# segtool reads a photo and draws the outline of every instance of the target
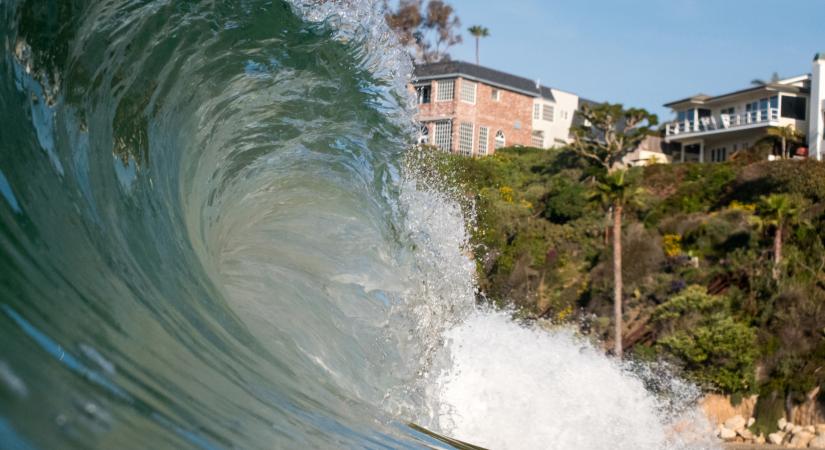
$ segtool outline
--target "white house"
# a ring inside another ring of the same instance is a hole
[[[808,157],[820,160],[825,159],[825,133],[825,52],[815,56],[812,74],[803,75],[716,96],[698,95],[669,103],[665,105],[673,110],[676,120],[666,124],[665,142],[679,144],[680,148],[674,159],[678,161],[712,162],[725,160],[738,150],[748,148],[765,135],[770,127],[792,126],[807,137]]]
[[[567,145],[571,142],[570,135],[570,130],[573,124],[574,116],[579,107],[579,97],[574,94],[553,88],[543,88],[549,91],[549,95],[545,95],[534,99],[532,119],[532,146],[540,148],[550,148]]]

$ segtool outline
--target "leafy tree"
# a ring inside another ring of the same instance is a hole
[[[583,120],[582,124],[571,129],[574,138],[573,150],[581,156],[597,164],[609,173],[622,166],[622,160],[630,153],[636,150],[639,146],[652,132],[652,128],[658,124],[658,117],[643,109],[632,108],[625,110],[621,104],[605,103],[593,106],[584,104],[578,113]]]
[[[459,31],[460,27],[460,21],[451,5],[441,0],[429,0],[425,5],[424,0],[401,0],[396,10],[389,9],[386,0],[384,4],[387,9],[386,20],[390,27],[395,30],[402,45],[413,48],[413,57],[416,61],[428,63],[449,59],[448,48],[462,41]]]
[[[592,198],[604,205],[612,208],[613,222],[613,262],[614,284],[614,318],[615,324],[614,352],[618,358],[623,355],[622,338],[623,321],[622,316],[623,287],[622,268],[622,232],[623,210],[627,204],[638,203],[643,191],[633,177],[627,177],[628,170],[616,170],[605,175],[596,185]]]
[[[763,227],[771,227],[774,231],[774,244],[773,246],[774,258],[773,279],[778,280],[781,274],[781,267],[783,260],[783,236],[788,226],[790,226],[799,222],[804,208],[804,200],[797,196],[786,194],[773,194],[766,196],[762,196],[760,200],[759,211],[760,225]]]
[[[612,208],[613,218],[614,311],[615,331],[614,350],[617,357],[621,357],[623,352],[622,343],[622,244],[621,240],[623,207],[638,195],[639,189],[636,184],[627,179],[624,170],[620,170],[623,158],[636,149],[651,132],[651,128],[658,123],[657,116],[642,109],[632,108],[625,110],[621,104],[604,103],[596,106],[584,105],[579,113],[583,120],[583,124],[572,129],[574,139],[573,150],[582,157],[598,165],[605,171],[597,187],[597,196],[607,206]]]
[[[479,50],[479,43],[481,38],[489,37],[490,33],[488,28],[478,25],[474,25],[468,29],[469,33],[475,38],[475,44],[476,65],[480,65]]]

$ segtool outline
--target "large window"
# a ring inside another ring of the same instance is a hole
[[[498,130],[495,136],[495,149],[499,149],[504,147],[506,144],[505,136],[503,130]]]
[[[499,101],[500,99],[500,93],[499,89],[497,89],[493,88],[491,91],[491,99],[494,101]]]
[[[432,89],[431,85],[427,85],[423,86],[416,87],[416,91],[419,104],[427,104],[431,103],[431,95]]]
[[[488,145],[489,131],[488,127],[479,127],[478,146],[478,156],[486,156],[487,154]]]
[[[466,80],[461,80],[461,100],[465,102],[474,104],[476,101],[476,97],[477,83]]]
[[[435,123],[434,127],[433,140],[434,138],[433,144],[438,148],[446,152],[451,152],[452,148],[451,149],[452,135],[451,136],[452,128],[451,130],[452,123],[449,121],[441,121]]]
[[[474,125],[470,123],[461,123],[459,129],[459,154],[466,156],[472,156],[473,148],[473,139]]]
[[[535,105],[534,103],[533,118],[535,120],[540,120],[541,118],[541,105],[537,103]]]
[[[544,135],[543,131],[533,131],[531,137],[531,145],[534,147],[539,148],[543,148],[544,146]]]
[[[555,110],[553,105],[545,104],[543,107],[543,119],[546,121],[553,122],[554,120],[554,115]]]
[[[806,99],[804,98],[787,96],[783,96],[781,104],[781,115],[783,118],[787,118],[799,120],[806,120]]]
[[[442,80],[437,82],[437,92],[436,101],[440,102],[445,101],[452,101],[454,98],[455,80]]]

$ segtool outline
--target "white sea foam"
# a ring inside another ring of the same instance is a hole
[[[563,328],[549,331],[519,326],[503,313],[477,311],[462,324],[445,333],[451,364],[440,373],[433,391],[439,406],[437,425],[450,436],[492,449],[642,449],[715,448],[706,425],[692,407],[675,414],[669,407],[674,399],[660,399],[647,391],[642,380],[584,340],[577,338],[572,330]]]

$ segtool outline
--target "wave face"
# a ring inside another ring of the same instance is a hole
[[[403,163],[411,134],[404,84],[410,70],[383,22],[382,10],[369,1],[77,1],[7,0],[0,5],[3,54],[0,64],[0,444],[4,448],[419,448],[436,442],[406,426],[408,420],[495,448],[532,448],[539,438],[552,447],[603,448],[604,440],[547,441],[558,428],[541,426],[591,388],[569,378],[572,368],[593,372],[592,382],[617,382],[600,424],[615,425],[612,448],[664,448],[672,445],[660,407],[639,380],[570,336],[542,337],[497,315],[475,310],[474,265],[463,253],[467,241],[460,207],[420,179],[406,175]],[[522,344],[550,351],[528,367],[511,358]],[[507,379],[516,373],[549,393],[530,403],[524,386]],[[634,420],[656,430],[643,436],[622,429]],[[529,420],[522,406],[545,411]],[[468,390],[486,380],[481,398]],[[524,426],[541,428],[527,440]],[[505,372],[490,372],[499,357]]]

